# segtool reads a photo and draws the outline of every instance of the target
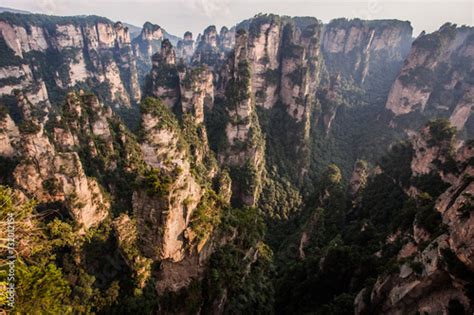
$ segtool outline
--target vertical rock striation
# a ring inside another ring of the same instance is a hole
[[[194,53],[194,43],[193,36],[191,32],[185,32],[182,40],[178,41],[176,51],[177,56],[180,61],[186,64],[189,64]]]
[[[30,101],[39,103],[48,101],[57,102],[68,88],[80,85],[86,84],[95,91],[100,91],[101,97],[110,105],[129,107],[134,102],[138,101],[141,97],[134,57],[131,49],[128,29],[119,22],[115,24],[105,18],[95,17],[74,17],[70,18],[50,17],[39,15],[21,15],[21,20],[16,14],[4,13],[0,15],[0,40],[2,47],[2,63],[0,72],[7,76],[0,88],[0,95],[9,95],[13,89],[18,88],[31,91],[37,95],[37,99],[29,96]],[[24,20],[27,24],[19,23]]]
[[[458,130],[462,130],[472,113],[472,109],[474,90],[473,84],[468,78],[472,75],[474,55],[474,27],[458,27],[449,23],[444,25],[436,32],[429,34],[422,33],[415,41],[399,75],[391,88],[385,107],[390,110],[396,117],[416,113],[420,113],[428,118],[440,116],[449,118],[451,122]],[[474,130],[468,130],[469,134],[473,134]]]
[[[58,202],[63,203],[72,217],[81,227],[81,232],[92,226],[97,225],[108,216],[109,202],[102,192],[97,181],[86,176],[82,162],[73,144],[78,144],[77,137],[60,127],[54,129],[55,139],[57,143],[50,140],[45,129],[45,124],[35,116],[31,114],[34,106],[21,92],[17,97],[19,105],[23,112],[23,121],[20,126],[20,135],[17,154],[21,161],[15,168],[13,172],[14,184],[28,195],[34,196],[40,203]],[[107,138],[107,134],[102,131],[101,124],[99,120],[96,129],[97,136]],[[75,102],[74,106],[75,114],[81,117],[81,107]],[[93,101],[99,104],[96,97]],[[57,138],[59,134],[63,135]]]
[[[170,42],[167,39],[162,41],[160,52],[154,54],[152,59],[153,65],[152,69],[146,80],[146,84],[145,88],[148,95],[154,96],[160,98],[169,108],[173,108],[177,103],[179,99],[179,80],[176,62],[176,54]]]
[[[340,73],[343,80],[370,89],[383,86],[378,86],[376,81],[391,81],[397,74],[400,66],[408,52],[411,41],[412,28],[409,22],[394,20],[365,21],[357,19],[352,20],[342,19],[336,19],[325,25],[321,47],[322,52],[326,66],[330,74]]]

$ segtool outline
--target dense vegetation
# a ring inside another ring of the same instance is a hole
[[[25,52],[24,60],[17,58],[0,37],[0,66],[29,62],[35,64],[34,77],[44,79],[51,104],[45,111],[45,104],[24,115],[18,105],[19,91],[0,99],[0,123],[10,114],[21,132],[19,149],[43,136],[54,146],[55,163],[68,154],[79,160],[67,179],[77,184],[80,170],[85,180],[98,182],[98,190],[110,206],[104,220],[87,229],[77,222],[67,198],[78,198],[75,192],[68,195],[61,190],[61,182],[53,176],[38,176],[46,197],[41,201],[31,197],[35,194],[16,183],[19,166],[40,164],[37,157],[22,159],[22,152],[0,160],[0,308],[8,304],[8,222],[13,215],[17,240],[15,257],[16,313],[21,314],[328,314],[354,314],[354,299],[360,292],[368,314],[379,312],[369,296],[378,279],[396,275],[407,265],[418,278],[425,274],[424,266],[414,253],[401,258],[400,250],[416,239],[418,253],[432,245],[450,230],[435,206],[443,192],[458,194],[472,182],[471,176],[460,178],[456,192],[451,184],[473,160],[457,161],[454,152],[456,129],[445,119],[428,120],[419,112],[399,118],[399,128],[387,128],[395,119],[384,107],[388,92],[402,62],[380,63],[386,56],[377,55],[366,80],[364,52],[355,50],[346,55],[322,56],[319,91],[305,100],[298,100],[311,114],[298,123],[287,111],[287,106],[279,99],[271,109],[253,105],[266,95],[252,95],[252,65],[245,59],[229,64],[231,73],[211,106],[205,106],[205,123],[197,123],[195,117],[180,108],[181,89],[194,89],[193,82],[203,68],[193,67],[184,79],[180,78],[183,65],[165,64],[160,55],[154,57],[155,66],[145,82],[145,98],[130,108],[110,109],[110,84],[92,79],[75,86],[76,91],[68,93],[70,63],[80,51],[73,49]],[[259,15],[238,25],[238,35],[258,37],[263,23],[287,24],[283,30],[286,49],[280,57],[300,58],[306,51],[290,41],[290,36],[311,36],[321,25],[316,19]],[[0,14],[0,20],[27,27],[41,25],[54,35],[54,25],[68,23],[80,25],[111,22],[97,17],[68,18],[31,15],[26,19],[14,14]],[[449,247],[437,251],[441,258],[435,266],[466,283],[467,293],[472,294],[473,274]],[[418,66],[399,78],[403,84],[426,88],[435,77],[449,73],[448,69],[433,71]],[[198,269],[189,282],[175,290],[158,290],[165,269],[171,265],[178,266],[170,278]],[[377,22],[337,19],[327,27],[366,27],[380,31],[394,24],[390,21]],[[425,173],[415,173],[411,164],[419,150],[433,150],[437,155]],[[102,56],[85,54],[88,70],[94,70],[93,60],[104,66],[121,61],[120,51],[107,50]],[[163,258],[165,235],[181,225],[185,226],[172,241],[179,252]],[[298,67],[288,76],[294,85],[302,85],[314,68]],[[426,49],[439,48],[441,35],[416,41],[414,45]],[[454,215],[463,223],[473,215],[469,198]],[[404,130],[422,126],[419,144],[404,140]],[[266,82],[280,89],[280,69],[266,71]],[[154,96],[154,88],[168,91],[177,103],[169,105]],[[451,106],[461,95],[447,96],[435,90],[433,99]],[[249,131],[244,140],[227,138],[227,128]],[[212,47],[202,63],[220,63],[218,48]],[[462,303],[454,299],[449,302],[448,312],[465,312]],[[359,168],[363,169],[354,192],[351,174]],[[0,81],[0,85],[21,83],[21,78]],[[447,25],[442,36],[451,37],[452,26]],[[408,35],[409,23],[397,23]],[[155,31],[158,26],[146,23],[144,27]],[[246,160],[238,165],[230,157]],[[353,60],[360,66],[355,72]]]

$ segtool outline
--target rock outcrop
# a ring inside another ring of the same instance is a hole
[[[170,259],[176,262],[182,260],[185,255],[184,231],[188,226],[193,212],[196,208],[202,195],[202,189],[190,172],[191,168],[186,151],[179,148],[178,144],[179,136],[178,131],[174,130],[160,122],[162,118],[151,112],[143,114],[142,127],[146,136],[141,146],[145,163],[159,172],[158,177],[168,180],[166,189],[161,196],[157,193],[157,199],[151,194],[144,191],[135,192],[133,200],[135,215],[138,221],[139,229],[141,235],[154,236],[156,240],[147,239],[146,256],[156,259]]]
[[[160,295],[167,290],[176,291],[186,286],[194,279],[199,278],[212,251],[215,226],[211,223],[201,228],[204,215],[219,217],[220,206],[204,183],[211,180],[215,172],[203,171],[199,173],[202,168],[203,159],[188,147],[184,134],[190,131],[182,130],[169,108],[158,100],[147,98],[142,102],[142,132],[144,136],[141,143],[141,149],[147,169],[142,178],[142,188],[135,191],[133,195],[133,213],[136,220],[140,250],[143,256],[155,261],[161,261],[161,267],[157,275],[156,289]],[[199,113],[190,113],[188,115],[196,115],[189,124],[199,126]],[[199,141],[193,138],[193,146],[197,147]]]
[[[474,278],[474,253],[473,249],[474,231],[473,227],[474,191],[472,160],[474,156],[472,141],[463,145],[454,153],[452,148],[447,152],[453,133],[449,133],[450,137],[440,140],[435,134],[433,124],[423,129],[420,136],[413,136],[413,143],[415,154],[411,164],[414,176],[421,174],[436,174],[449,183],[448,187],[436,200],[433,211],[438,211],[445,228],[440,227],[440,233],[433,236],[414,222],[413,235],[398,235],[407,239],[406,243],[400,250],[397,257],[400,265],[397,271],[379,277],[371,290],[363,289],[355,300],[356,315],[368,312],[390,314],[423,313],[448,314],[454,303],[466,313],[472,312],[472,301],[470,295],[471,285]],[[446,168],[446,157],[451,154],[450,168]],[[438,160],[437,164],[432,162]]]
[[[237,32],[233,57],[228,59],[231,76],[225,86],[225,99],[228,118],[225,129],[227,145],[219,154],[219,159],[221,164],[229,166],[233,169],[230,171],[231,178],[242,177],[246,178],[247,185],[238,184],[238,181],[234,182],[232,187],[233,193],[233,199],[238,203],[242,203],[246,205],[256,205],[261,188],[261,178],[264,165],[264,141],[262,137],[254,102],[252,98],[251,71],[251,66],[248,60],[249,49],[248,42],[248,35],[243,29]]]
[[[193,36],[191,32],[186,32],[184,35],[182,40],[178,41],[176,50],[177,58],[182,62],[186,64],[190,64],[192,57],[194,53],[194,43]]]
[[[235,34],[234,30],[229,30],[225,27],[223,27],[218,35],[215,25],[211,25],[204,30],[202,35],[198,36],[197,46],[191,61],[195,64],[204,64],[214,69],[218,70],[219,68],[225,60],[228,53],[233,49]]]
[[[77,152],[73,151],[73,147],[75,140],[73,135],[64,130],[55,129],[55,134],[63,134],[59,143],[52,142],[45,131],[45,124],[30,114],[34,107],[23,94],[18,94],[19,107],[23,110],[23,120],[20,126],[20,138],[18,144],[18,156],[21,160],[12,173],[15,185],[28,195],[34,196],[41,203],[60,202],[64,204],[73,219],[81,226],[83,231],[94,225],[99,224],[108,214],[109,202],[102,192],[97,181],[86,176],[81,160]],[[61,145],[65,149],[57,149]]]
[[[0,113],[0,156],[10,158],[17,154],[16,148],[20,140],[20,136],[18,128],[8,113]]]
[[[0,182],[38,202],[37,212],[53,208],[51,230],[78,232],[79,237],[51,238],[52,254],[59,243],[61,257],[54,262],[71,282],[95,279],[94,255],[112,249],[133,281],[123,276],[110,276],[110,288],[93,285],[94,301],[91,311],[116,310],[123,305],[113,300],[116,290],[128,311],[143,301],[157,307],[148,313],[270,313],[280,306],[283,313],[350,313],[352,298],[362,288],[355,301],[355,314],[447,313],[452,302],[472,314],[471,296],[474,267],[474,196],[473,141],[464,140],[474,133],[468,129],[473,107],[472,62],[474,50],[472,28],[446,25],[432,35],[420,34],[403,65],[412,40],[410,23],[392,20],[370,21],[337,19],[324,26],[317,18],[258,15],[231,28],[210,26],[195,41],[188,31],[181,40],[171,39],[162,27],[147,22],[132,42],[126,24],[97,17],[56,17],[0,13]],[[369,170],[380,150],[365,147],[386,144],[400,135],[383,123],[390,120],[408,134],[410,143],[397,144],[372,175]],[[434,115],[450,119],[430,121],[418,134],[402,124],[412,119],[418,125]],[[139,123],[136,133],[130,132],[113,110]],[[367,116],[380,123],[364,126]],[[76,290],[70,290],[71,301],[78,301]],[[456,129],[461,132],[462,141],[455,138]],[[150,295],[150,283],[159,297]]]
[[[193,62],[201,64],[205,64],[209,66],[214,66],[217,62],[220,56],[218,45],[218,36],[216,27],[213,25],[206,28],[203,33],[199,38],[194,56],[193,57]]]
[[[32,89],[41,90],[41,96],[37,101],[58,101],[58,91],[64,91],[71,87],[82,84],[87,84],[96,91],[108,91],[101,95],[108,104],[118,106],[129,106],[141,98],[134,56],[131,49],[128,29],[119,22],[113,23],[105,18],[93,17],[77,17],[69,18],[49,17],[38,15],[20,15],[24,21],[28,21],[29,25],[18,23],[17,15],[9,13],[3,13],[0,17],[0,28],[2,47],[2,61],[0,73],[7,75],[0,89],[0,95],[9,95],[13,89]],[[30,101],[35,102],[36,100],[30,96]]]
[[[153,65],[152,69],[146,80],[145,90],[147,94],[161,99],[169,108],[173,108],[177,103],[179,99],[179,78],[176,63],[176,54],[169,40],[163,40],[160,51],[152,56]]]
[[[452,153],[454,149],[454,138],[455,131],[448,128],[443,128],[443,121],[440,120],[431,122],[418,133],[412,132],[408,132],[410,136],[414,151],[414,155],[411,164],[411,168],[413,176],[417,176],[429,174],[434,171],[439,171],[443,179],[448,182],[450,181],[450,174],[438,169],[440,165],[447,164],[452,158]]]
[[[237,59],[241,53],[239,49],[245,45],[245,56],[240,56],[248,63],[250,85],[249,92],[256,108],[260,108],[267,115],[276,115],[282,120],[277,123],[289,128],[288,133],[278,140],[282,143],[292,143],[291,147],[285,153],[293,158],[292,164],[303,174],[306,169],[309,156],[307,143],[311,124],[310,118],[315,104],[315,96],[319,81],[320,65],[320,41],[322,25],[317,19],[311,18],[304,19],[284,17],[273,15],[258,15],[251,19],[243,22],[236,27],[237,33],[234,51]],[[245,39],[239,37],[239,33],[244,32],[248,34]],[[273,126],[262,126],[262,129],[271,129]]]
[[[179,72],[180,92],[180,98],[181,108],[183,113],[190,113],[194,119],[196,124],[200,124],[204,122],[204,108],[212,108],[214,101],[214,94],[213,75],[211,71],[205,67],[198,67],[200,68],[188,69]]]
[[[401,71],[391,89],[385,106],[396,116],[405,115],[416,112],[421,113],[428,118],[439,116],[449,117],[451,122],[458,130],[462,130],[472,113],[474,87],[471,81],[467,79],[472,74],[474,55],[474,27],[457,27],[451,24],[445,24],[436,32],[429,34],[422,33],[415,41]]]
[[[329,84],[328,86],[320,90],[317,95],[321,106],[322,122],[324,130],[327,135],[331,129],[332,124],[336,116],[337,111],[339,107],[343,104],[340,93],[340,76],[341,75],[337,74],[330,77]]]
[[[400,66],[408,52],[411,42],[412,29],[409,22],[405,22],[394,20],[365,21],[357,19],[352,20],[342,19],[336,19],[325,25],[321,47],[326,67],[331,75],[340,73],[343,80],[369,89],[379,80],[388,81],[396,76]]]
[[[152,66],[152,56],[160,51],[162,42],[164,38],[164,30],[158,25],[147,22],[143,25],[140,35],[134,39],[133,38],[132,45],[133,51],[137,61],[137,66],[140,79],[140,82],[142,82],[146,74],[148,74]]]

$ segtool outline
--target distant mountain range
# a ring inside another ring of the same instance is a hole
[[[124,26],[128,27],[131,39],[133,39],[139,36],[142,30],[142,27],[137,26],[127,23],[123,23]],[[5,7],[0,7],[0,13],[6,12],[22,14],[34,14],[34,12]],[[180,37],[171,34],[165,31],[164,32],[164,38],[168,38],[173,45],[176,45],[180,38]]]
[[[23,14],[31,14],[32,12],[10,8],[4,7],[0,7],[0,13],[7,12]]]

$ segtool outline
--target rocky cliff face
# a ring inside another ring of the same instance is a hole
[[[183,130],[169,109],[156,100],[146,99],[142,105],[142,132],[144,136],[141,143],[141,149],[145,163],[148,168],[143,177],[144,188],[133,192],[133,211],[137,226],[139,244],[142,255],[154,261],[161,261],[161,268],[158,274],[157,289],[160,294],[167,290],[175,291],[187,286],[192,280],[200,277],[209,256],[212,252],[216,226],[211,221],[204,227],[201,216],[206,215],[218,217],[221,206],[205,183],[215,177],[215,171],[201,171],[204,161],[203,155],[209,154],[209,148],[205,152],[190,150],[187,135],[193,126],[200,126],[199,113],[187,113],[194,117]],[[206,139],[196,140],[193,146],[197,146],[200,140],[207,147]]]
[[[201,64],[213,65],[216,64],[219,58],[218,43],[218,36],[217,32],[216,27],[212,25],[206,28],[203,33],[199,38],[195,53],[193,57],[193,62]]]
[[[22,16],[29,22],[27,27],[16,14],[3,13],[0,19],[0,26],[2,46],[3,74],[7,74],[0,90],[0,94],[9,95],[13,89],[41,89],[41,98],[37,101],[44,101],[50,99],[57,101],[59,91],[81,84],[87,84],[94,89],[108,91],[101,96],[109,104],[117,106],[129,106],[140,99],[140,93],[134,59],[130,45],[130,39],[127,28],[120,23],[114,23],[104,18],[91,17],[59,18],[34,15]]]
[[[186,152],[178,148],[179,136],[176,131],[170,130],[160,122],[160,116],[154,116],[153,112],[144,114],[142,124],[145,136],[144,141],[141,145],[145,163],[149,166],[158,169],[162,172],[168,174],[170,181],[168,190],[163,198],[150,198],[145,192],[137,192],[134,198],[134,204],[135,214],[138,219],[140,233],[144,235],[153,235],[159,239],[150,243],[151,249],[146,253],[151,257],[179,261],[183,259],[185,246],[181,238],[202,195],[201,189],[194,178],[190,173],[190,164],[187,159]],[[146,227],[150,226],[157,231],[152,234]],[[148,218],[153,221],[149,225],[145,222]]]
[[[311,124],[310,117],[314,108],[316,91],[318,84],[320,68],[319,48],[322,24],[315,19],[310,18],[301,20],[297,18],[280,17],[273,15],[259,15],[251,19],[243,22],[236,27],[237,32],[235,47],[235,58],[244,58],[249,68],[249,91],[255,111],[266,117],[277,116],[279,125],[289,127],[289,132],[277,137],[270,134],[279,132],[265,122],[260,128],[281,143],[293,143],[285,152],[285,156],[279,157],[286,161],[291,155],[292,163],[300,170],[301,174],[305,172],[308,157],[308,147],[307,143]],[[245,38],[238,33],[247,33]]]
[[[15,156],[17,152],[16,151],[16,147],[18,144],[20,137],[18,128],[14,122],[11,118],[7,113],[2,113],[0,116],[1,120],[0,125],[0,155],[4,157],[10,158]]]
[[[288,106],[287,110],[290,115],[298,121],[308,121],[318,82],[320,68],[318,60],[320,39],[321,26],[316,20],[300,30],[289,25],[285,26],[283,37],[283,46],[282,67],[281,98],[284,104]]]
[[[379,80],[387,80],[387,76],[392,80],[408,52],[411,41],[412,29],[409,22],[404,22],[393,20],[370,21],[337,19],[325,25],[321,47],[326,66],[331,74],[340,73],[344,81],[352,82],[357,85],[369,88]]]
[[[457,307],[468,313],[472,308],[472,302],[469,297],[474,273],[472,245],[473,241],[472,216],[474,188],[472,180],[473,174],[472,161],[474,152],[471,142],[462,145],[457,151],[453,151],[452,142],[454,129],[444,134],[445,138],[440,138],[439,122],[431,124],[423,129],[420,135],[413,135],[413,145],[415,153],[411,165],[413,177],[430,174],[437,174],[446,184],[448,189],[441,193],[434,203],[432,211],[436,211],[441,219],[443,227],[435,234],[427,230],[424,222],[414,221],[412,235],[402,234],[393,238],[401,237],[405,239],[397,257],[401,267],[390,275],[380,276],[371,290],[363,289],[355,300],[356,313],[373,312],[382,312],[388,314],[401,314],[415,312],[423,312],[445,314],[451,312],[453,307]]]
[[[234,184],[235,197],[252,206],[257,201],[263,166],[262,138],[257,115],[257,106],[270,111],[278,101],[288,116],[287,120],[300,127],[294,133],[299,144],[295,146],[296,155],[300,156],[299,160],[307,160],[307,148],[305,144],[309,136],[310,118],[314,103],[320,68],[319,57],[319,43],[322,25],[315,19],[297,20],[270,15],[256,17],[237,27],[240,31],[236,35],[232,54],[227,57],[229,49],[233,44],[230,38],[234,33],[223,27],[219,35],[213,26],[208,27],[200,38],[192,60],[193,70],[180,70],[180,66],[176,66],[174,53],[167,43],[167,52],[162,51],[154,56],[154,67],[151,73],[148,91],[154,96],[159,97],[171,108],[177,108],[184,113],[189,112],[193,103],[197,121],[204,121],[203,108],[214,110],[214,95],[219,107],[224,106],[229,120],[226,124],[226,137],[227,146],[218,150],[221,163],[238,169],[231,176],[243,172],[251,177],[247,193],[242,193]],[[201,66],[208,67],[213,74],[201,70]]]
[[[73,135],[69,129],[65,129],[67,123],[62,121],[64,127],[60,127],[60,123],[51,131],[54,135],[51,139],[45,129],[46,124],[33,115],[34,105],[21,93],[17,95],[18,103],[23,113],[23,120],[18,129],[7,115],[2,122],[6,127],[4,132],[6,136],[2,151],[2,157],[12,157],[11,148],[14,148],[14,156],[21,161],[15,168],[12,175],[15,185],[28,195],[33,196],[41,203],[59,202],[64,204],[73,219],[81,226],[83,231],[94,225],[98,225],[108,214],[110,203],[102,192],[96,180],[86,176],[82,162],[78,154],[74,150],[79,143],[77,135]],[[93,133],[105,141],[110,141],[110,135],[104,125],[107,116],[103,116],[93,124]],[[82,107],[72,99],[76,96],[71,95],[70,103],[72,111],[81,118]],[[96,98],[90,100],[99,109],[101,108]]]
[[[225,59],[227,54],[230,52],[233,47],[235,33],[234,30],[230,31],[225,27],[222,28],[219,35],[215,26],[211,25],[204,30],[202,35],[198,37],[196,50],[191,61],[196,64],[204,64],[212,68],[218,69]]]
[[[252,90],[255,97],[256,105],[271,109],[279,99],[288,107],[288,113],[297,120],[301,122],[307,98],[313,98],[318,82],[320,66],[318,60],[321,31],[322,25],[315,19],[309,19],[302,23],[297,19],[292,19],[271,15],[261,15],[237,25],[237,29],[246,29],[248,33],[248,59],[251,69],[251,78]]]
[[[236,201],[248,205],[255,205],[258,199],[261,187],[261,177],[263,169],[263,159],[264,143],[262,137],[254,102],[252,98],[251,69],[248,59],[249,50],[248,45],[248,34],[242,30],[237,33],[235,42],[234,55],[228,59],[231,76],[225,84],[225,106],[228,118],[225,128],[227,146],[219,152],[219,159],[222,164],[232,167],[231,174],[232,178],[240,177],[245,178],[247,185],[237,184],[233,184],[233,196]]]
[[[214,101],[214,96],[213,73],[204,67],[202,68],[188,69],[179,72],[180,90],[180,99],[182,112],[191,114],[197,124],[200,124],[204,122],[204,114],[205,108],[212,108]]]
[[[139,36],[133,39],[132,46],[134,54],[137,60],[137,66],[140,79],[140,82],[142,82],[145,76],[150,70],[152,66],[152,56],[156,53],[160,51],[161,45],[164,38],[164,30],[158,25],[147,22],[143,26],[142,30]]]
[[[316,19],[258,15],[230,29],[209,26],[195,42],[188,31],[175,47],[162,28],[147,22],[132,43],[125,25],[96,17],[60,18],[30,15],[0,15],[0,181],[39,201],[38,211],[52,207],[70,220],[70,228],[88,239],[70,245],[69,232],[54,240],[74,263],[59,265],[73,286],[86,279],[89,286],[95,267],[90,262],[90,246],[102,254],[117,251],[124,270],[106,281],[120,285],[120,290],[97,289],[97,304],[109,303],[110,309],[92,311],[113,313],[115,291],[130,308],[160,305],[149,313],[270,313],[276,309],[284,313],[351,313],[355,296],[355,313],[445,313],[452,304],[472,312],[473,234],[473,143],[454,140],[456,130],[443,120],[432,121],[418,132],[408,131],[410,143],[392,146],[395,156],[383,157],[374,173],[368,171],[376,161],[362,146],[389,145],[391,128],[371,129],[364,117],[385,121],[384,101],[412,41],[409,22],[389,21],[334,20],[325,26]],[[418,37],[390,93],[386,106],[396,115],[390,126],[402,125],[403,116],[418,111],[427,117],[442,115],[449,118],[466,139],[472,108],[472,28],[446,25],[433,34]],[[136,105],[140,104],[140,126],[134,135],[112,111],[113,106]],[[370,144],[354,135],[369,133]],[[139,84],[147,72],[142,98]],[[85,92],[79,87],[92,88],[99,96]],[[324,150],[328,160],[314,158]],[[344,164],[347,177],[334,163]],[[375,108],[378,115],[361,115]],[[265,237],[272,242],[272,250],[264,243]],[[348,111],[341,121],[339,109]],[[81,275],[69,270],[80,266]],[[366,108],[364,103],[378,100]],[[346,110],[361,105],[358,111]]]
[[[173,108],[177,103],[179,99],[179,79],[176,64],[176,54],[171,44],[168,40],[164,40],[162,43],[160,52],[154,54],[152,59],[153,65],[152,69],[146,80],[145,87],[147,94],[160,98],[169,108]]]
[[[227,27],[223,26],[220,31],[219,34],[219,45],[220,49],[226,53],[226,52],[230,52],[234,46],[235,42],[235,28],[228,29]]]
[[[392,87],[385,107],[393,112],[395,116],[401,116],[413,113],[420,113],[428,118],[438,116],[449,117],[450,121],[458,130],[462,130],[472,113],[473,84],[467,79],[471,74],[474,55],[473,35],[474,31],[472,27],[457,27],[451,24],[446,24],[437,31],[431,34],[421,34],[414,42],[401,71]]]
[[[177,52],[177,56],[179,60],[184,63],[189,64],[194,53],[194,43],[193,36],[191,32],[186,32],[183,37],[183,40],[178,41],[176,50]]]

